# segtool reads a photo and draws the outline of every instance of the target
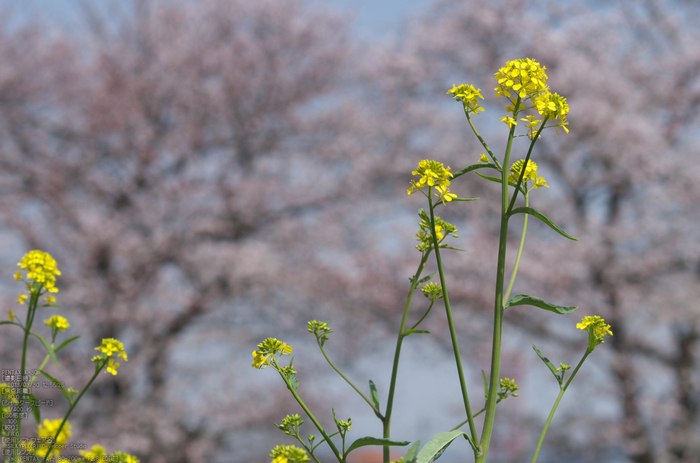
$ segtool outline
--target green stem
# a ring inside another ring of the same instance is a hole
[[[518,181],[516,184],[515,192],[507,209],[507,214],[511,212],[513,208],[519,191],[522,185],[527,164],[529,160],[536,141],[539,137],[549,117],[544,117],[541,125],[537,132],[531,141]],[[514,127],[511,131],[511,137],[514,130]],[[518,102],[519,105],[519,99]]]
[[[528,222],[529,214],[525,214],[521,238],[517,255],[515,263],[509,284],[504,297],[504,301],[508,301],[517,273],[524,245],[526,233]],[[529,204],[529,196],[525,194],[526,208]]]
[[[25,379],[25,374],[27,355],[28,339],[35,314],[41,286],[35,283],[32,288],[30,300],[27,313],[27,317],[24,329],[24,334],[20,374],[20,381],[18,395],[18,400],[16,418],[16,428],[13,439],[10,459],[14,458],[17,463],[21,461],[20,448],[22,413],[24,408],[25,398],[25,388],[26,384]]]
[[[429,187],[429,192],[428,196],[430,209],[430,223],[433,242],[442,289],[443,296],[451,339],[463,398],[464,405],[468,420],[472,437],[474,444],[478,443],[478,436],[472,413],[465,379],[462,366],[455,327],[453,320],[445,278],[444,271],[439,249],[439,245],[435,228],[435,218],[431,195],[432,187]]]
[[[324,348],[319,340],[318,344],[321,351],[323,355],[331,367],[352,387],[370,406],[378,416],[382,416],[380,412],[368,398],[347,378],[333,363],[326,354]]]
[[[84,394],[88,389],[97,377],[107,363],[107,360],[105,359],[100,368],[97,368],[94,375],[82,390],[78,396],[75,400],[71,405],[59,427],[43,460],[42,459],[42,463],[45,463],[51,452],[59,436],[61,431],[71,414],[74,409]]]
[[[508,174],[503,168],[502,173],[502,211],[499,238],[499,247],[494,310],[493,340],[489,390],[486,408],[486,412],[480,444],[483,452],[477,456],[476,463],[486,463],[494,423],[496,405],[498,396],[497,391],[500,384],[499,380],[503,308],[503,295],[508,226],[508,218],[507,214],[509,194]],[[511,126],[510,130],[503,165],[507,167],[509,165],[515,126]],[[514,113],[517,114],[520,103],[519,97],[515,105]]]
[[[289,390],[307,415],[311,420],[324,438],[340,463],[345,463],[337,448],[331,440],[330,437],[312,413],[292,386],[288,378],[279,371],[279,366],[277,362],[273,357],[275,368],[283,379]]]
[[[417,270],[412,280],[412,284],[408,294],[397,339],[388,396],[386,410],[383,422],[383,437],[387,439],[391,438],[390,430],[394,396],[397,378],[399,361],[404,333],[412,298],[417,286],[423,269],[429,255],[429,251],[423,254]],[[389,463],[390,457],[390,449],[386,445],[383,450],[383,463]]]
[[[530,463],[535,463],[537,459],[540,449],[542,445],[549,426],[551,422],[559,404],[565,392],[589,354],[591,353],[587,348],[586,352],[564,386],[560,386],[560,392],[553,406],[542,432],[532,459]]]
[[[484,140],[478,132],[473,124],[469,115],[465,109],[465,114],[470,126],[482,145],[489,154],[491,158],[500,171],[504,170],[498,160]]]
[[[430,312],[434,304],[432,301],[429,307],[425,313],[409,330],[415,329],[416,327],[420,325],[420,324],[427,316]]]

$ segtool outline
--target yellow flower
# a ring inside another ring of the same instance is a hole
[[[56,302],[56,298],[52,296],[48,296],[50,297],[45,297],[45,303],[50,304],[54,303]]]
[[[46,456],[53,441],[55,438],[55,443],[49,455],[49,459],[56,458],[60,455],[61,450],[66,446],[67,439],[71,436],[71,425],[67,420],[57,437],[56,434],[63,420],[61,419],[51,420],[45,419],[43,423],[38,425],[38,435],[39,439],[36,441],[21,441],[20,444],[25,450],[37,456],[42,457]]]
[[[59,330],[59,331],[63,331],[71,326],[65,318],[61,316],[56,315],[44,320],[45,325]]]
[[[16,314],[12,311],[9,310],[7,311],[8,315],[10,321],[14,321],[15,315]]]
[[[577,324],[576,327],[589,333],[589,350],[591,353],[597,345],[604,343],[604,337],[608,335],[613,335],[612,331],[610,330],[611,326],[605,324],[605,320],[598,316],[587,316],[583,318],[582,322]]]
[[[535,162],[529,159],[527,166],[525,169],[525,173],[523,177],[523,181],[525,184],[528,180],[537,181],[537,170],[538,168]],[[512,165],[510,169],[511,173],[508,179],[511,182],[517,182],[521,174],[522,169],[524,164],[524,160],[519,160]]]
[[[510,128],[517,126],[517,122],[514,118],[510,117],[504,117],[499,120],[503,121]]]
[[[273,338],[268,338],[258,345],[258,350],[253,351],[254,362],[250,365],[261,370],[272,363],[272,359],[275,354],[286,355],[291,355],[292,351],[292,347],[285,343]]]
[[[566,117],[569,111],[569,107],[566,99],[556,94],[552,94],[548,91],[537,97],[535,101],[535,107],[542,116],[546,117],[550,120],[560,119],[556,126],[558,134],[558,127],[562,127],[568,133],[569,131],[566,126],[568,123]]]
[[[487,157],[485,153],[482,153],[480,157],[479,162],[489,163],[490,161],[488,157]]]
[[[28,296],[24,294],[22,294],[18,296],[18,298],[17,303],[20,304],[24,304],[24,303]]]
[[[465,112],[470,113],[478,114],[479,111],[484,111],[484,108],[479,105],[478,98],[485,99],[480,93],[480,89],[476,89],[473,85],[467,85],[463,84],[458,87],[453,84],[453,89],[449,90],[446,94],[454,94],[453,98],[462,101],[465,111]]]
[[[273,460],[272,459],[272,463],[288,463],[288,458],[282,455],[280,455]]]
[[[114,375],[117,375],[117,368],[121,365],[118,363],[114,363],[114,359],[109,358],[109,363],[106,370],[106,371]]]
[[[53,293],[59,291],[55,286],[56,281],[55,276],[62,274],[57,268],[56,262],[48,253],[37,250],[33,250],[26,254],[18,264],[23,269],[28,270],[27,277],[35,282],[41,283],[44,288]],[[21,279],[21,274],[19,274],[20,278],[15,273],[15,279]]]
[[[96,461],[102,459],[102,457],[106,457],[107,453],[103,447],[98,445],[93,445],[90,451],[86,451],[82,450],[79,452],[86,460],[91,461]]]
[[[536,96],[547,88],[547,82],[548,77],[545,72],[546,68],[532,59],[526,58],[506,62],[507,65],[494,74],[499,86],[495,88],[497,97],[504,96],[510,99],[511,95],[510,90],[514,90],[521,99]]]
[[[253,351],[252,355],[253,355],[254,359],[251,365],[255,368],[259,369],[263,369],[270,364],[271,360],[272,354],[264,354],[259,351]]]
[[[109,461],[112,461],[116,463],[140,463],[140,460],[135,457],[124,452],[119,451],[114,453]]]
[[[530,115],[520,119],[525,122],[528,129],[528,137],[532,140],[534,137],[539,124],[543,121],[541,120],[537,120],[535,116]]]

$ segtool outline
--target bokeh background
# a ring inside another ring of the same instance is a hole
[[[401,311],[420,254],[414,248],[421,197],[405,195],[411,172],[422,158],[438,159],[456,171],[477,161],[481,152],[459,105],[445,93],[454,84],[471,83],[482,89],[486,110],[474,121],[496,152],[502,153],[507,130],[500,121],[506,103],[495,98],[493,74],[508,60],[529,56],[547,67],[551,89],[569,99],[570,134],[546,131],[533,156],[551,188],[533,191],[532,204],[580,240],[572,243],[532,220],[514,293],[525,292],[580,309],[566,318],[524,306],[507,311],[502,373],[521,385],[520,396],[499,405],[491,458],[495,463],[528,461],[559,388],[530,347],[533,342],[554,362],[577,363],[587,341],[574,324],[585,315],[602,315],[615,334],[591,356],[562,402],[538,461],[664,463],[699,462],[698,353],[700,310],[699,182],[700,6],[693,0],[559,1],[504,0],[383,2],[272,0],[127,0],[115,2],[4,1],[0,27],[0,225],[3,305],[21,315],[13,273],[23,253],[36,248],[54,255],[60,268],[58,301],[79,340],[63,353],[61,370],[49,369],[69,386],[81,387],[92,373],[92,349],[106,336],[122,340],[130,357],[117,376],[102,375],[72,417],[73,441],[133,453],[145,463],[263,463],[273,445],[294,443],[271,424],[300,410],[273,371],[251,369],[251,350],[269,335],[293,344],[301,392],[323,423],[332,425],[331,406],[341,419],[353,418],[352,436],[381,435],[381,425],[366,405],[329,371],[306,328],[306,320],[326,320],[334,331],[326,349],[347,375],[366,391],[372,378],[385,404],[392,350]],[[480,200],[441,208],[442,217],[460,228],[454,245],[467,250],[445,255],[450,294],[475,407],[480,409],[481,369],[488,370],[497,239],[497,186],[470,174],[453,183],[453,192]],[[392,437],[426,441],[464,420],[443,310],[435,310],[424,323],[431,334],[410,336],[404,344]],[[0,343],[1,368],[19,368],[20,331],[3,327]],[[458,442],[441,457],[446,463],[471,457],[466,442]],[[53,390],[34,393],[57,401],[45,417],[62,417],[66,407]],[[356,463],[380,461],[378,451],[356,455]],[[514,146],[515,159],[524,158],[525,138]],[[37,366],[43,357],[37,344],[30,357]],[[517,246],[519,222],[513,220],[513,244]],[[414,317],[426,308],[417,298]]]

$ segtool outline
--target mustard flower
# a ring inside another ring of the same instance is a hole
[[[416,247],[419,251],[423,252],[433,247],[431,228],[427,216],[421,221],[419,230],[415,237],[421,242]],[[435,229],[438,240],[442,240],[451,234],[455,237],[460,236],[455,233],[458,231],[455,226],[443,220],[439,217],[435,217]]]
[[[323,345],[328,338],[328,334],[332,333],[332,331],[328,326],[327,322],[320,322],[315,320],[308,322],[308,331],[315,334],[318,341]]]
[[[482,153],[480,157],[479,162],[482,162],[487,163],[491,162],[485,153]]]
[[[569,107],[566,99],[557,94],[553,94],[548,91],[536,98],[534,106],[543,117],[546,117],[550,120],[560,119],[556,125],[558,134],[558,128],[561,127],[568,133],[569,131],[567,127],[568,123],[566,117],[569,111]]]
[[[310,459],[305,450],[292,445],[283,445],[274,447],[269,455],[273,459],[272,463],[305,463],[311,460]]]
[[[510,128],[517,126],[517,122],[514,118],[510,117],[504,117],[500,119],[502,121]]]
[[[128,356],[123,347],[123,344],[119,341],[113,338],[104,338],[100,346],[94,348],[102,353],[95,356],[91,359],[94,362],[102,362],[100,365],[107,365],[106,373],[117,374],[117,369],[120,365],[119,363],[115,363],[115,359],[111,358],[116,353],[118,358],[122,358],[126,361],[128,361]],[[109,359],[109,362],[103,362],[108,359]]]
[[[458,87],[453,84],[453,89],[449,90],[446,94],[454,94],[453,98],[462,102],[465,110],[464,112],[477,114],[485,109],[479,105],[478,98],[484,99],[480,92],[482,91],[476,88],[472,85],[467,85],[463,84]]]
[[[24,294],[19,294],[21,295],[18,295],[17,303],[20,304],[24,304],[28,296]]]
[[[419,181],[411,180],[411,185],[408,190],[408,194],[410,195],[416,191],[418,191],[427,185],[431,187],[436,185],[441,188],[441,195],[443,196],[450,190],[447,188],[450,184],[449,178],[454,176],[450,171],[450,167],[445,168],[443,164],[432,160],[421,160],[417,169],[411,174],[420,176]]]
[[[254,359],[251,366],[258,369],[262,369],[271,364],[275,354],[286,355],[291,355],[292,351],[292,347],[274,338],[268,338],[258,345],[258,350],[252,352]]]
[[[432,303],[438,299],[443,298],[442,290],[442,286],[432,282],[430,282],[423,286],[421,290],[425,297],[429,299]]]
[[[538,120],[535,116],[530,115],[525,117],[520,120],[526,122],[526,127],[528,130],[528,138],[533,139],[536,133],[538,127],[542,120]]]
[[[44,320],[45,325],[58,330],[63,331],[71,326],[66,319],[62,316],[54,315],[48,319]]]
[[[498,393],[499,399],[503,400],[509,396],[518,397],[518,395],[515,391],[519,390],[520,388],[515,382],[514,380],[508,378],[504,378],[500,380],[500,390]]]
[[[49,459],[58,457],[61,451],[66,445],[67,440],[71,435],[71,425],[67,420],[57,437],[56,434],[63,420],[61,419],[51,420],[45,419],[38,427],[38,435],[39,439],[35,441],[21,441],[20,444],[25,450],[37,456],[42,457],[46,456],[53,441],[55,438],[55,443],[49,455]]]
[[[7,311],[9,319],[12,322],[16,316],[14,312],[9,310]]]
[[[93,445],[89,451],[82,450],[78,453],[82,456],[88,461],[106,460],[107,454],[105,450],[102,446],[98,445]]]
[[[14,388],[5,383],[0,383],[0,404],[4,405],[0,407],[0,411],[3,415],[7,415],[11,413],[11,407],[5,407],[9,402],[18,403],[15,393]]]
[[[548,77],[545,72],[546,68],[532,59],[526,58],[507,62],[505,67],[502,68],[494,74],[499,86],[495,88],[497,97],[504,96],[510,99],[512,89],[522,99],[535,96],[544,91],[547,87],[547,82]]]
[[[613,335],[610,325],[605,325],[605,320],[598,316],[587,316],[583,318],[582,322],[577,324],[576,327],[584,331],[587,331],[589,335],[589,352],[592,352],[597,345],[604,343],[604,337],[608,335]]]
[[[33,250],[26,254],[18,264],[23,269],[28,271],[26,278],[41,283],[43,288],[52,293],[58,292],[58,288],[55,287],[56,280],[55,275],[61,275],[61,273],[57,268],[56,262],[48,253],[37,250]],[[15,279],[23,279],[19,270],[15,275]]]
[[[297,414],[292,415],[287,415],[283,420],[282,424],[275,424],[275,426],[284,432],[288,435],[293,435],[293,436],[298,434],[298,429],[305,421]]]
[[[109,461],[116,463],[140,463],[140,460],[133,456],[121,451],[117,451],[109,457]]]
[[[533,188],[548,187],[544,178],[537,175],[537,166],[535,162],[529,159],[525,169],[525,173],[523,177],[523,184],[526,185],[529,181],[533,182]],[[524,160],[518,160],[511,167],[508,179],[509,181],[514,183],[518,181],[524,164]]]

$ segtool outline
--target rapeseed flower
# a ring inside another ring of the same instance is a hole
[[[102,446],[98,445],[93,445],[89,451],[82,450],[78,453],[82,456],[88,461],[106,460],[107,454],[105,450]]]
[[[611,326],[606,324],[605,325],[605,320],[598,316],[587,316],[583,318],[582,322],[577,324],[576,327],[584,331],[587,331],[589,335],[589,352],[592,352],[597,345],[604,343],[604,338],[608,335],[612,336]]]
[[[478,98],[484,99],[480,92],[482,91],[476,88],[472,85],[467,85],[463,84],[458,87],[453,84],[453,89],[449,90],[446,94],[454,94],[453,98],[462,102],[464,106],[465,112],[470,113],[478,114],[479,111],[484,111],[485,109],[479,105]]]
[[[433,160],[421,160],[417,169],[411,174],[420,176],[419,181],[411,180],[411,185],[408,190],[409,195],[420,190],[427,185],[431,187],[435,186],[439,200],[443,200],[444,204],[457,197],[449,192],[450,178],[454,176],[450,171],[450,167],[444,167],[443,164]]]
[[[283,342],[280,341],[275,338],[268,338],[258,345],[258,350],[252,352],[254,359],[251,365],[255,368],[262,369],[271,364],[274,357],[278,352],[281,355],[291,355],[292,351],[292,347]]]
[[[533,182],[533,188],[548,187],[544,178],[537,175],[537,165],[533,160],[528,160],[527,166],[525,168],[525,172],[523,176],[523,183],[525,186],[529,182]],[[521,174],[525,160],[518,160],[510,168],[510,173],[508,178],[509,182],[517,182]]]
[[[62,316],[54,315],[48,319],[44,320],[45,325],[50,327],[59,331],[63,331],[71,326],[66,319]]]
[[[67,440],[71,435],[71,425],[66,421],[58,436],[56,434],[63,420],[61,419],[51,420],[45,419],[42,424],[38,424],[38,439],[34,441],[21,441],[21,446],[27,451],[36,456],[45,457],[52,446],[52,442],[56,441],[47,459],[58,458],[62,449],[65,448]]]
[[[547,91],[536,98],[534,106],[541,115],[551,120],[559,119],[559,121],[556,125],[558,134],[558,128],[561,127],[568,133],[569,131],[567,127],[568,123],[566,117],[569,111],[569,107],[566,99],[555,93],[553,94]]]
[[[100,346],[94,348],[102,353],[95,356],[90,360],[97,363],[102,362],[98,365],[107,365],[106,373],[117,374],[117,369],[120,365],[119,363],[115,363],[115,359],[111,358],[116,353],[118,358],[122,358],[126,361],[128,361],[128,356],[123,347],[123,344],[119,341],[113,338],[104,338]],[[110,362],[105,362],[108,358]]]
[[[311,460],[310,459],[305,450],[292,445],[283,445],[274,447],[269,455],[273,459],[271,463],[305,463]]]
[[[547,81],[548,77],[545,72],[546,67],[531,59],[527,58],[510,61],[495,74],[495,78],[499,85],[495,89],[497,97],[504,96],[510,99],[512,89],[521,99],[532,98],[544,91],[547,87]]]
[[[23,270],[28,270],[26,278],[41,283],[42,287],[48,291],[54,293],[59,291],[55,286],[56,280],[55,276],[62,274],[57,267],[56,262],[51,255],[45,252],[37,250],[32,250],[24,256],[18,264]],[[24,280],[20,271],[17,271],[14,276],[17,280]]]

